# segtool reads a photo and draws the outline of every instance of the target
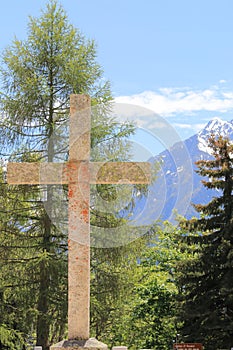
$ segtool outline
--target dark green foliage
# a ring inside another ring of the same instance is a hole
[[[210,147],[212,148],[214,159],[206,161],[202,160],[197,162],[198,169],[198,173],[209,178],[202,181],[206,188],[214,188],[219,190],[220,196],[211,200],[207,205],[195,205],[196,210],[201,214],[201,218],[182,222],[181,227],[194,233],[183,239],[194,245],[197,247],[193,252],[193,257],[188,261],[181,264],[179,268],[179,287],[182,293],[180,300],[180,318],[183,323],[182,333],[184,341],[202,342],[207,350],[221,348],[228,348],[232,347],[233,337],[233,221],[233,196],[232,192],[233,188],[233,146],[229,140],[222,137],[216,137],[212,136],[209,141]]]
[[[0,226],[1,230],[0,241],[0,257],[1,261],[0,276],[0,288],[2,297],[0,322],[4,329],[4,323],[9,331],[8,334],[12,338],[12,333],[16,335],[20,334],[21,343],[27,344],[29,337],[35,337],[35,331],[37,320],[41,320],[40,313],[47,318],[44,322],[50,322],[51,326],[51,333],[59,334],[64,332],[64,321],[66,318],[66,274],[67,266],[64,242],[66,238],[65,234],[60,234],[53,229],[51,231],[51,237],[47,244],[43,232],[43,223],[48,219],[42,203],[38,197],[38,189],[25,186],[11,186],[1,183],[0,186],[1,193]],[[42,275],[46,270],[50,270],[48,275],[50,279],[49,290],[45,289],[47,291],[46,300],[48,300],[49,307],[46,314],[43,314],[39,307],[44,293],[42,289],[44,281],[47,282],[47,277]],[[7,333],[3,333],[5,338]]]

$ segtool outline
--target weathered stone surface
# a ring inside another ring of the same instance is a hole
[[[89,163],[86,161],[70,161],[66,163],[8,163],[8,169],[7,180],[9,184],[67,184],[85,182],[92,184],[149,184],[151,180],[151,168],[149,163],[143,162],[97,162]]]
[[[73,339],[77,338],[77,329],[79,339],[87,339],[89,336],[89,324],[90,286],[90,240],[89,211],[89,195],[90,189],[89,184],[81,183],[77,185],[69,185],[69,230],[68,253],[69,279],[68,277],[68,338]]]
[[[78,350],[76,349],[83,350],[106,350],[108,349],[107,345],[99,341],[94,338],[90,338],[87,340],[64,340],[55,345],[51,346],[50,349],[51,350],[64,350],[62,349],[69,350]]]
[[[93,184],[149,184],[151,181],[151,167],[149,163],[145,162],[109,162],[103,163],[99,162],[94,162],[90,164],[90,183]]]
[[[90,156],[90,141],[91,119],[91,98],[87,95],[78,95],[72,94],[70,97],[70,127],[69,150],[69,158],[72,162],[72,160],[89,160]]]
[[[91,116],[91,100],[89,96],[85,95],[71,95],[70,100],[70,129],[69,152],[69,162],[75,167],[75,161],[78,166],[77,173],[71,172],[69,168],[67,173],[69,182],[68,194],[69,204],[68,213],[69,211],[69,218],[68,222],[69,228],[68,257],[68,339],[89,339],[90,311],[90,240],[89,209],[90,187],[89,171]]]

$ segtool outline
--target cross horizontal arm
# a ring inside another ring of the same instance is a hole
[[[97,163],[90,163],[90,183],[93,184],[149,184],[151,181],[151,167],[150,163],[144,162],[113,162],[101,163],[95,162]]]
[[[84,180],[92,184],[149,184],[151,181],[151,168],[150,163],[144,162],[109,162],[105,163],[101,162],[97,162],[89,163],[85,161],[75,161],[77,162],[57,163],[8,163],[7,179],[8,183],[17,185],[22,184],[28,184],[32,185],[43,184],[61,184],[78,183],[80,178],[83,180],[83,176],[80,176],[81,172],[89,173],[89,178]]]

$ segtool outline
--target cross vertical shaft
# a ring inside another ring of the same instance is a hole
[[[7,180],[9,184],[19,185],[20,184],[37,184],[41,185],[46,184],[68,184],[68,206],[69,210],[68,245],[68,341],[63,341],[49,349],[58,350],[66,349],[69,344],[72,350],[73,343],[80,344],[76,339],[87,340],[89,337],[89,316],[90,294],[90,216],[89,212],[90,190],[90,184],[149,184],[151,177],[150,163],[124,162],[90,162],[91,98],[86,95],[71,95],[70,102],[70,120],[69,161],[65,163],[8,163]],[[99,349],[103,346],[98,343],[98,347],[95,343],[95,349]],[[93,343],[90,348],[93,349]],[[85,348],[89,348],[89,344]]]
[[[68,339],[89,339],[89,316],[90,294],[90,238],[89,215],[89,199],[90,195],[89,176],[90,140],[91,117],[90,102],[90,98],[85,95],[71,95],[70,104],[70,135],[69,166],[71,167],[76,164],[81,163],[77,174],[70,169],[69,187],[68,191],[69,201],[69,213],[68,262]],[[78,177],[78,183],[76,180],[77,175]]]

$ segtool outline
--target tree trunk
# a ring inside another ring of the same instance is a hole
[[[51,249],[51,231],[52,225],[50,217],[51,210],[52,196],[52,190],[51,186],[47,186],[47,202],[43,225],[44,229],[43,242],[43,251],[46,255],[42,259],[40,266],[40,280],[38,302],[38,308],[37,331],[37,345],[42,346],[43,350],[49,350],[49,341],[50,321],[48,316],[49,306],[49,293],[51,280],[50,277],[50,268],[49,257],[47,257],[47,253],[49,253]]]

